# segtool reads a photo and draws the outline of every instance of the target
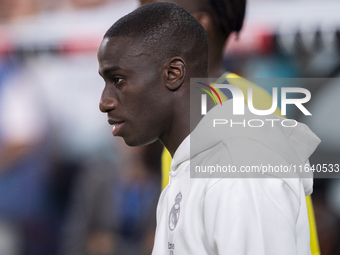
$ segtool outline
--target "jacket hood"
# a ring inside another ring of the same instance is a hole
[[[251,113],[245,104],[245,115],[233,115],[232,110],[233,109],[232,100],[228,100],[221,105],[217,105],[205,115],[190,135],[182,143],[179,147],[174,156],[171,168],[175,171],[181,163],[194,157],[198,154],[209,149],[222,142],[228,144],[228,139],[242,139],[243,143],[246,140],[261,143],[263,147],[270,152],[281,156],[287,162],[293,166],[299,167],[309,163],[308,159],[315,150],[321,140],[304,124],[274,115],[259,116]],[[299,173],[292,176],[302,178],[306,195],[312,194],[312,173]],[[256,152],[247,151],[247,145],[245,142],[243,151],[239,152],[256,157]],[[274,176],[284,179],[289,185],[289,179],[284,176],[278,176],[274,174]],[[239,159],[240,164],[247,161],[247,157]]]

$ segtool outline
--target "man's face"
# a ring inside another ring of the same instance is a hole
[[[101,96],[100,107],[101,111],[108,114],[108,122],[115,127],[112,132],[114,136],[120,136],[124,138],[126,144],[133,146],[138,146],[152,143],[160,137],[166,128],[169,110],[166,86],[164,84],[161,64],[157,62],[150,52],[144,49],[138,43],[134,43],[133,39],[128,37],[113,37],[109,39],[105,38],[102,42],[98,52],[99,69],[99,73],[103,78],[105,82],[105,86]]]

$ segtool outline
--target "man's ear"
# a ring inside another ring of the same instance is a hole
[[[184,82],[184,81],[186,74],[185,62],[182,58],[178,57],[174,57],[169,61],[167,66],[166,83],[167,88],[172,91],[177,90]]]
[[[194,16],[196,20],[198,20],[205,30],[208,36],[212,31],[213,23],[213,21],[211,15],[206,12],[196,12],[192,14]]]

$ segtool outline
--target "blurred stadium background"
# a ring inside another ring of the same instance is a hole
[[[150,254],[153,244],[155,208],[160,191],[160,145],[156,144],[147,149],[127,148],[121,140],[111,138],[111,128],[107,123],[105,114],[100,113],[98,106],[103,83],[98,73],[96,53],[104,33],[115,21],[138,6],[138,2],[134,0],[0,0],[0,255],[53,255],[82,254],[95,255],[130,254]],[[340,2],[336,0],[249,0],[244,28],[238,37],[230,38],[225,53],[225,64],[227,69],[246,78],[313,78],[315,82],[304,86],[312,92],[312,99],[307,107],[314,116],[306,118],[293,111],[289,116],[307,124],[322,140],[320,147],[312,156],[311,163],[340,163],[340,83]],[[340,255],[340,181],[335,178],[316,178],[313,199],[321,251],[323,255]]]

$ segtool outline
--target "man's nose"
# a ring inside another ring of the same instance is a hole
[[[105,88],[104,90],[101,97],[99,107],[101,112],[105,113],[115,109],[116,107],[117,102],[115,98],[111,96],[110,96],[106,93]]]

